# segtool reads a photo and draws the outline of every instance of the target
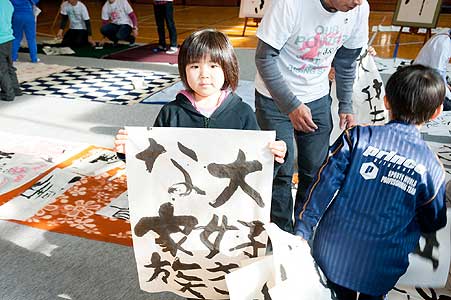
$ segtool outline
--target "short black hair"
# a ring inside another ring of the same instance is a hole
[[[203,29],[203,30],[192,32],[184,41],[181,46],[178,57],[178,64],[179,74],[183,83],[188,90],[191,90],[188,84],[186,76],[186,65],[193,63],[197,63],[209,55],[211,61],[219,64],[223,70],[225,80],[222,89],[231,88],[234,92],[238,86],[239,74],[239,65],[232,45],[229,39],[225,34],[213,29]]]
[[[443,79],[436,70],[419,64],[402,67],[392,75],[387,82],[385,90],[387,99],[391,109],[391,115],[393,120],[403,121],[412,124],[419,125],[430,120],[437,108],[442,105],[445,98],[445,91],[446,87]]]

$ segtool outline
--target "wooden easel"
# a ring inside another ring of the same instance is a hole
[[[259,23],[260,23],[262,18],[255,18],[245,17],[244,26],[242,34],[243,37],[245,34],[246,28],[249,27],[258,27]],[[253,25],[249,25],[248,22],[251,18],[254,23]]]
[[[396,38],[395,47],[393,55],[394,58],[396,58],[398,49],[400,45],[400,42],[401,34],[407,34],[424,35],[424,39],[423,44],[424,45],[432,35],[431,28],[426,28],[426,32],[424,33],[419,33],[419,27],[408,27],[410,28],[409,32],[403,32],[403,28],[406,26],[401,26]]]

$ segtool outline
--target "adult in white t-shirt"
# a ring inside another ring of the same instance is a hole
[[[440,74],[444,80],[447,85],[446,94],[446,98],[444,104],[444,110],[451,111],[451,87],[447,83],[446,77],[447,71],[447,67],[449,63],[451,56],[451,30],[447,30],[436,34],[430,38],[427,42],[422,48],[416,58],[413,64],[421,64],[436,69]]]
[[[130,44],[134,44],[138,33],[138,29],[137,18],[131,6],[127,0],[107,0],[102,9],[102,26],[100,30],[103,36],[111,40],[115,45],[120,40],[128,41]],[[103,38],[102,44],[105,40]]]
[[[62,45],[69,47],[82,47],[88,45],[95,46],[95,42],[92,39],[92,32],[91,28],[90,19],[87,7],[80,1],[76,0],[68,0],[63,2],[60,9],[61,19],[60,28],[56,36],[61,39],[62,37]],[[68,20],[70,22],[69,29],[63,36],[63,32],[66,26]]]
[[[287,232],[293,232],[293,203],[291,188],[295,157],[293,138],[296,140],[299,181],[295,204],[295,209],[303,204],[306,191],[327,155],[329,144],[329,137],[332,127],[328,74],[333,60],[336,72],[337,96],[340,102],[339,107],[340,127],[354,125],[352,110],[352,89],[355,76],[355,61],[368,38],[368,28],[369,6],[366,0],[276,0],[270,2],[257,32],[258,42],[255,59],[257,68],[255,104],[257,119],[262,130],[276,130],[277,139],[284,140],[288,146],[284,164],[275,164],[271,210],[271,221]]]

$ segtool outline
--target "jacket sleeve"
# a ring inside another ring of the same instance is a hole
[[[434,232],[446,226],[447,220],[446,212],[445,189],[445,183],[443,182],[439,189],[438,193],[430,200],[424,204],[417,208],[416,217],[417,217],[417,221],[420,227],[420,232],[427,233]]]
[[[280,51],[259,39],[256,51],[255,60],[256,66],[259,74],[263,80],[274,101],[282,113],[288,114],[302,104],[300,100],[295,96],[288,86],[279,69],[277,62],[277,56],[279,55]]]
[[[350,135],[350,130],[346,130],[329,150],[329,154],[325,162],[321,167],[311,185],[307,191],[307,198],[305,204],[296,211],[295,220],[295,234],[308,240],[312,237],[313,229],[317,224],[329,205],[335,197],[344,182],[350,160],[352,149],[352,143]]]
[[[349,49],[342,46],[337,52],[334,58],[333,65],[335,69],[336,91],[337,96],[339,103],[339,113],[353,113],[352,104],[353,85],[354,83],[356,71],[356,60],[361,52],[361,48],[353,49]]]

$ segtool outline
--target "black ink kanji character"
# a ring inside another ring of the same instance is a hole
[[[172,266],[172,267],[174,271],[183,270],[188,270],[201,269],[201,267],[199,264],[195,263],[187,264],[180,262],[179,258],[176,258],[173,263]]]
[[[176,280],[173,280],[176,282],[183,287],[179,290],[182,292],[186,292],[187,291],[189,292],[196,297],[197,297],[200,299],[205,299],[205,297],[199,292],[195,290],[193,290],[193,288],[202,287],[206,287],[206,285],[204,284],[192,284],[191,282],[183,283]]]
[[[250,242],[244,243],[230,249],[230,251],[232,251],[248,247],[252,247],[253,248],[253,252],[252,254],[245,252],[243,253],[250,257],[257,257],[258,255],[258,249],[261,248],[266,248],[266,244],[256,241],[255,237],[259,236],[264,230],[264,224],[260,221],[245,222],[241,221],[237,221],[250,229],[250,233],[248,235]]]
[[[193,185],[191,177],[187,171],[179,164],[174,160],[171,157],[171,161],[174,165],[177,168],[181,171],[184,177],[185,181],[174,184],[168,189],[168,193],[171,194],[175,193],[179,195],[180,196],[187,196],[191,194],[192,190],[193,190],[198,194],[203,195],[207,194],[204,191],[197,187]]]
[[[149,268],[154,268],[154,272],[152,276],[146,281],[149,282],[157,278],[160,273],[163,273],[162,281],[164,281],[167,285],[170,272],[162,267],[166,266],[170,266],[169,262],[165,260],[161,260],[161,256],[156,252],[154,252],[151,257],[151,263],[146,265],[144,265],[144,267]]]
[[[264,207],[265,205],[259,193],[245,182],[245,177],[251,173],[262,170],[262,165],[258,160],[247,161],[244,152],[240,149],[236,160],[230,164],[220,164],[212,163],[207,166],[207,169],[211,175],[220,178],[230,178],[230,183],[217,198],[214,203],[210,203],[210,205],[216,208],[226,203],[237,189],[239,187],[255,201],[260,207]]]
[[[112,216],[112,217],[125,220],[129,220],[130,218],[129,208],[125,208],[113,205],[111,205],[112,208],[116,208],[117,210]]]
[[[368,86],[364,88],[361,90],[362,92],[367,94],[367,98],[368,99],[364,100],[369,102],[370,110],[372,110],[373,109],[371,99],[372,101],[373,97],[371,97],[369,89],[370,89],[370,88],[369,84]]]
[[[451,147],[447,145],[444,145],[440,147],[437,154],[439,157],[441,159],[445,161],[451,161]]]
[[[383,85],[381,81],[380,83],[377,79],[373,79],[373,88],[374,88],[376,92],[376,96],[374,96],[378,99],[380,99],[380,97],[382,90],[382,85]]]
[[[53,186],[51,180],[54,176],[52,175],[42,182],[40,181],[34,184],[31,188],[27,190],[23,193],[20,195],[22,196],[28,199],[29,199],[35,196],[39,197],[40,196],[48,192]],[[28,192],[32,192],[31,194],[27,194]],[[53,194],[55,194],[54,191]]]
[[[197,154],[191,149],[185,146],[179,142],[177,142],[178,147],[181,152],[186,155],[192,159],[197,162],[198,161]]]
[[[225,216],[222,217],[222,225],[219,225],[218,215],[214,214],[211,220],[207,225],[203,227],[204,231],[200,234],[200,238],[203,244],[206,245],[210,252],[206,257],[210,259],[214,257],[215,255],[219,253],[219,247],[221,242],[224,235],[227,230],[238,230],[238,228],[234,226],[229,226],[227,223],[227,217]],[[218,232],[213,244],[208,239],[210,235],[214,233],[214,232]]]
[[[264,0],[260,0],[260,2],[259,6],[254,8],[256,14],[258,14],[259,9],[261,11],[263,9],[264,5]]]
[[[270,294],[269,293],[269,289],[267,285],[267,283],[265,283],[262,288],[261,293],[263,294],[264,298],[264,300],[271,300]]]
[[[26,197],[24,198],[30,199],[33,197],[40,197],[43,199],[52,197],[56,195],[56,192],[51,190],[54,185],[52,181],[51,181],[54,176],[53,175],[44,180],[45,181],[40,181],[35,184],[28,190],[21,194],[21,196]],[[75,176],[70,180],[69,180],[68,184],[74,183],[80,180],[82,176]],[[32,192],[31,194],[27,194],[28,192]]]
[[[358,63],[358,68],[360,68],[364,71],[366,72],[370,72],[369,70],[364,67],[363,63],[363,59],[368,56],[368,50],[364,50],[366,51],[361,55],[359,55],[359,56],[356,60]]]
[[[422,14],[422,12],[425,4],[425,0],[423,0],[422,3],[419,13],[420,17]]]
[[[374,123],[376,122],[385,120],[385,116],[383,115],[384,111],[385,110],[378,110],[376,106],[374,106],[372,111],[370,111],[370,115],[372,115],[372,122]],[[379,118],[378,115],[381,115]]]
[[[189,281],[202,281],[202,278],[197,277],[195,276],[191,276],[183,274],[181,271],[178,271],[176,275],[176,277]]]
[[[102,154],[96,158],[88,162],[91,163],[96,163],[100,161],[102,161],[108,163],[116,162],[117,158],[116,154],[109,154],[103,153],[105,154]]]
[[[224,295],[229,295],[229,292],[224,290],[222,290],[216,287],[214,287],[214,290],[218,293]]]
[[[150,138],[149,139],[149,144],[148,148],[137,154],[136,153],[136,158],[145,162],[147,171],[151,174],[153,167],[156,160],[161,154],[166,152],[165,148],[161,145],[157,143],[154,139]]]
[[[159,217],[144,217],[139,220],[135,227],[134,232],[139,238],[151,230],[158,234],[160,236],[154,240],[155,242],[162,247],[162,251],[165,252],[169,251],[171,255],[176,256],[177,250],[181,250],[189,255],[193,256],[193,253],[182,248],[181,245],[186,241],[187,237],[198,223],[197,219],[193,216],[174,216],[174,206],[170,203],[165,203],[160,206],[159,213]],[[172,233],[182,232],[185,236],[176,243],[170,236]]]
[[[439,247],[440,245],[438,241],[436,236],[436,232],[433,232],[429,233],[421,233],[421,235],[425,240],[425,245],[422,251],[421,247],[419,243],[418,243],[416,248],[413,253],[414,253],[431,261],[432,263],[433,269],[434,271],[438,268],[439,264],[439,260],[434,257],[433,255],[433,251],[434,247]]]
[[[234,263],[232,263],[227,265],[223,265],[221,262],[216,262],[214,263],[218,266],[217,267],[206,269],[208,271],[213,273],[218,272],[223,272],[227,274],[228,274],[232,271],[231,270],[235,269],[239,267],[240,266]]]
[[[429,295],[421,288],[415,288],[415,289],[422,298],[426,300],[451,300],[451,297],[450,297],[446,295],[438,295],[438,299],[437,297],[437,294],[435,290],[431,288],[428,288],[431,294],[431,296],[427,296]]]
[[[206,269],[208,271],[214,273],[218,272],[222,272],[226,273],[217,277],[209,279],[211,281],[220,281],[225,279],[225,275],[226,274],[228,274],[232,271],[231,270],[235,269],[239,267],[239,265],[232,263],[225,265],[224,265],[220,262],[216,262],[214,263],[218,266],[217,267]]]
[[[12,153],[4,152],[0,150],[0,159],[7,158],[7,159],[11,159],[15,153]]]

